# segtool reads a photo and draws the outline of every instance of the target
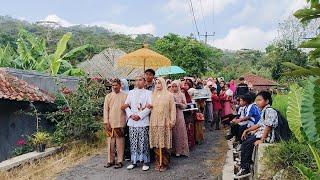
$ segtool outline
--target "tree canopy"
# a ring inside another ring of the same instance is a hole
[[[178,35],[174,34],[169,34],[157,40],[156,40],[153,46],[154,49],[159,52],[171,59],[173,65],[181,66],[187,73],[189,75],[201,76],[202,75],[209,71],[213,71],[216,67],[215,65],[219,58],[222,56],[223,52],[217,48],[211,47],[200,42],[190,37],[182,37]]]

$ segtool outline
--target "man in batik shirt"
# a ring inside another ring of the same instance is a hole
[[[149,116],[151,111],[148,107],[151,103],[151,96],[152,92],[145,89],[145,80],[143,76],[138,76],[136,79],[136,86],[134,90],[130,90],[124,106],[127,106],[126,111],[128,119],[129,133],[130,144],[131,156],[131,162],[133,163],[126,168],[130,170],[136,167],[139,161],[143,163],[142,171],[146,171],[149,170],[150,157],[149,144]]]

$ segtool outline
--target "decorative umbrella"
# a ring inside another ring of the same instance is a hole
[[[171,64],[171,60],[166,57],[160,54],[149,49],[147,45],[145,44],[144,44],[141,49],[139,49],[133,52],[127,54],[119,58],[117,62],[117,65],[122,66],[128,66],[134,68],[139,68],[143,67],[144,69],[149,68],[158,68],[164,66],[170,66]]]
[[[159,68],[156,72],[156,76],[170,75],[175,74],[181,74],[186,73],[183,69],[177,66],[170,66],[168,67],[163,67]]]

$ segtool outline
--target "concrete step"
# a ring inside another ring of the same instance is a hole
[[[12,158],[4,161],[0,162],[0,171],[7,171],[11,169],[19,166],[23,164],[49,156],[56,153],[57,152],[62,148],[60,147],[53,147],[45,149],[45,152],[37,152],[35,151],[18,156]]]

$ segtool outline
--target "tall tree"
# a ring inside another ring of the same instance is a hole
[[[164,55],[171,59],[173,65],[181,66],[186,71],[188,75],[194,75],[199,76],[203,75],[207,72],[215,69],[215,61],[222,56],[222,51],[218,49],[208,46],[190,37],[182,37],[178,35],[174,34],[168,34],[162,38],[158,39],[155,43],[153,47],[156,51],[158,51]]]

